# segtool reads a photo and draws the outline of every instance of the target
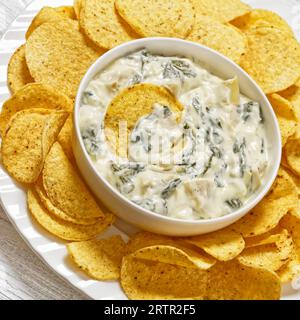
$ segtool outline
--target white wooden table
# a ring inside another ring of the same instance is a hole
[[[0,206],[0,300],[10,300],[15,299],[19,300],[46,299],[53,299],[57,300],[64,299],[87,299],[55,274],[34,254],[17,233],[6,217]],[[0,38],[5,30],[22,10],[32,0],[0,0]]]

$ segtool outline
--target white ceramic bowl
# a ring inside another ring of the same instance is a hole
[[[120,218],[137,227],[157,233],[175,236],[191,236],[216,231],[233,223],[242,217],[261,201],[270,188],[276,177],[279,168],[281,156],[281,138],[278,123],[272,108],[263,92],[247,73],[234,63],[224,56],[204,46],[183,40],[167,38],[147,38],[126,43],[109,51],[98,59],[90,68],[81,82],[76,100],[74,116],[74,128],[73,149],[78,166],[86,182],[97,197],[113,212]],[[131,202],[110,185],[106,180],[102,178],[96,170],[85,148],[80,134],[79,117],[79,110],[83,92],[93,77],[118,58],[146,47],[151,52],[169,56],[176,55],[195,58],[204,63],[210,71],[221,78],[228,79],[238,76],[240,87],[242,93],[261,104],[266,123],[269,146],[269,152],[270,164],[261,187],[240,209],[223,217],[207,220],[196,221],[192,220],[182,220],[163,216],[147,210]]]

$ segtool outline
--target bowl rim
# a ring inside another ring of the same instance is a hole
[[[272,186],[277,176],[280,166],[282,154],[282,145],[279,125],[274,111],[268,99],[263,91],[251,76],[237,64],[222,54],[206,46],[193,42],[175,38],[157,37],[139,39],[124,43],[108,51],[98,58],[89,68],[80,82],[76,96],[73,117],[75,137],[81,152],[86,160],[95,177],[105,188],[131,208],[139,211],[145,216],[151,216],[154,218],[162,220],[166,222],[184,225],[203,226],[225,222],[237,218],[235,221],[241,218],[251,211],[266,195]],[[132,202],[111,185],[97,170],[85,148],[80,131],[80,121],[79,111],[81,104],[82,93],[88,84],[95,75],[114,61],[112,61],[103,66],[99,67],[103,60],[119,51],[123,52],[115,60],[138,49],[131,48],[136,45],[140,45],[141,49],[151,42],[161,42],[162,47],[172,43],[180,43],[200,48],[210,54],[212,53],[223,60],[225,59],[227,63],[238,69],[254,85],[255,89],[263,99],[270,112],[274,128],[275,128],[274,140],[272,142],[273,147],[277,155],[277,158],[271,168],[271,173],[269,179],[265,181],[264,186],[261,190],[251,201],[247,200],[245,204],[237,210],[223,216],[209,219],[198,220],[188,219],[183,219],[166,216],[160,214],[146,209]],[[84,178],[84,173],[81,173]]]

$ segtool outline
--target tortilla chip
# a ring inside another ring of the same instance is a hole
[[[84,241],[92,239],[105,230],[113,223],[114,219],[113,215],[109,214],[103,219],[99,219],[99,220],[95,225],[86,226],[75,224],[61,220],[50,214],[42,205],[37,195],[33,190],[29,189],[27,196],[27,201],[29,210],[32,215],[39,224],[46,230],[50,233],[64,240],[73,241]]]
[[[115,5],[118,12],[123,18],[132,28],[136,32],[143,37],[170,37],[185,38],[192,30],[195,20],[195,13],[193,5],[190,0],[178,0],[168,1],[160,0],[156,1],[134,0],[129,1],[125,0],[116,0]]]
[[[68,115],[65,111],[55,111],[43,109],[28,109],[19,112],[12,118],[8,126],[2,141],[2,161],[4,166],[8,172],[14,179],[20,183],[28,184],[33,183],[37,180],[42,170],[45,157],[60,131]]]
[[[237,63],[239,63],[242,55],[245,54],[247,47],[247,39],[245,35],[239,30],[233,26],[226,24],[221,23],[213,18],[202,15],[198,15],[196,20],[195,25],[192,31],[187,38],[188,40],[202,44],[211,48],[221,53]]]
[[[285,153],[287,162],[290,169],[299,177],[300,177],[300,139],[296,139],[296,140],[293,139],[289,141],[288,142],[285,147]]]
[[[76,96],[77,91],[80,81],[90,66],[104,51],[99,51],[92,47],[84,36],[79,30],[77,22],[69,19],[62,19],[61,21],[55,22],[48,22],[43,24],[32,33],[27,42],[26,47],[26,58],[29,70],[35,81],[43,84],[47,84],[73,98]]]
[[[274,27],[281,30],[285,32],[291,36],[295,35],[294,34],[291,28],[286,21],[274,12],[262,9],[255,9],[245,15],[240,17],[235,20],[231,21],[232,24],[236,26],[244,32],[248,32],[251,28],[262,27]]]
[[[295,207],[298,201],[298,195],[296,187],[292,180],[284,169],[281,168],[269,194],[249,213],[244,217],[232,225],[232,229],[239,233],[241,233],[243,237],[251,237],[263,234],[271,230],[277,226],[282,217]]]
[[[126,245],[120,236],[115,236],[105,239],[81,242],[71,243],[67,245],[68,252],[73,262],[89,276],[94,279],[102,281],[109,280],[118,280],[120,276],[120,271],[122,259],[126,252]]]
[[[34,84],[29,84],[24,87],[8,100],[4,104],[1,111],[0,116],[0,131],[2,138],[5,131],[6,126],[13,115],[22,110],[37,108],[65,110],[65,111],[70,112],[73,110],[73,102],[66,96],[58,91],[56,91],[51,87],[46,85],[38,84],[32,83]]]
[[[114,0],[99,1],[97,0],[86,0],[80,3],[80,25],[87,36],[98,46],[105,49],[110,49],[123,43],[133,40],[137,37],[135,33],[130,28],[122,19],[117,12],[114,5]]]
[[[135,255],[130,255],[123,258],[121,269],[121,285],[128,298],[136,300],[161,300],[184,299],[204,299],[205,297],[208,273],[204,270],[193,268],[187,268],[169,264],[154,261],[135,258]]]
[[[244,15],[251,11],[251,7],[244,3],[239,0],[227,0],[223,1],[215,0],[193,0],[193,5],[194,3],[197,18],[200,15],[206,15],[212,17],[221,22],[228,22],[236,18]]]
[[[167,89],[148,83],[141,83],[125,89],[118,94],[111,102],[107,110],[105,118],[105,127],[112,130],[118,135],[119,126],[120,122],[126,121],[128,130],[132,130],[136,124],[136,123],[141,117],[151,113],[153,110],[153,105],[156,103],[167,106],[174,112],[178,112],[184,109],[183,107]]]
[[[292,104],[289,101],[277,94],[273,94],[268,97],[270,102],[271,103],[278,120],[280,128],[282,139],[282,146],[285,146],[289,137],[290,137],[296,132],[297,126],[297,116],[294,109]]]
[[[66,213],[54,206],[50,200],[47,196],[45,191],[43,185],[42,179],[38,179],[33,188],[34,190],[38,196],[40,201],[44,208],[48,210],[52,215],[62,220],[76,224],[81,225],[92,225],[98,222],[100,218],[89,218],[91,219],[85,218],[87,219],[75,217],[77,218],[75,218],[66,214]]]
[[[280,95],[286,99],[292,104],[297,115],[298,121],[300,118],[300,86],[294,85],[283,91],[279,92]]]
[[[249,266],[258,267],[264,268],[271,271],[276,271],[286,264],[287,264],[294,249],[292,237],[287,230],[283,229],[279,235],[279,239],[275,243],[263,244],[256,246],[246,248],[238,258],[238,261],[243,264]]]
[[[280,223],[281,226],[286,229],[291,233],[294,244],[294,250],[291,257],[289,262],[277,272],[282,282],[284,283],[292,281],[294,278],[300,276],[300,219],[291,214],[289,214],[284,217]]]
[[[23,45],[17,49],[11,58],[8,67],[8,84],[10,89],[13,94],[15,93],[29,83],[35,82],[34,81],[29,72],[25,57],[25,45]]]
[[[78,21],[80,18],[80,12],[81,10],[82,0],[74,0],[73,6],[74,4],[74,10]]]
[[[70,12],[71,10],[66,8],[73,8],[71,7],[61,7],[57,8],[49,7],[46,6],[41,9],[38,13],[33,20],[26,33],[26,39],[27,41],[33,32],[35,30],[40,26],[45,23],[50,22],[59,22],[63,19],[73,19],[74,17],[75,16],[70,17],[71,13]]]
[[[68,158],[71,162],[75,163],[75,161],[72,146],[73,125],[73,115],[70,115],[60,133],[57,139],[60,144],[64,150]]]
[[[281,234],[282,228],[278,226],[277,227],[273,229],[270,231],[258,236],[256,236],[249,238],[245,238],[245,248],[250,248],[264,245],[273,244],[277,245],[276,244],[281,238]]]
[[[295,174],[291,171],[290,170],[286,170],[290,177],[293,181],[296,186],[298,194],[299,198],[300,196],[300,177]]]
[[[213,300],[217,299],[222,300],[256,300],[279,299],[281,290],[280,281],[276,274],[265,269],[248,267],[235,262],[218,263],[209,270],[201,270],[193,268],[187,268],[136,258],[133,254],[123,258],[121,270],[121,284],[127,296],[131,299],[159,300],[166,299],[194,299]]]
[[[168,264],[173,264],[179,266],[191,268],[197,268],[204,270],[208,269],[212,267],[212,263],[207,263],[207,259],[196,252],[185,248],[182,250],[170,245],[157,245],[155,246],[151,246],[143,248],[134,253],[134,255],[136,258],[148,260],[155,261]]]
[[[128,252],[133,253],[142,250],[144,257],[146,254],[143,250],[145,248],[151,247],[151,248],[156,247],[160,249],[160,253],[157,253],[157,257],[156,261],[179,265],[183,266],[184,265],[191,267],[196,267],[202,269],[208,269],[214,265],[216,261],[212,258],[204,253],[200,252],[196,250],[187,244],[177,240],[170,237],[162,236],[156,234],[145,232],[141,232],[134,235],[130,240],[128,244]],[[177,255],[178,259],[172,259],[172,252]],[[166,254],[163,256],[162,252],[170,252],[170,254]],[[173,248],[173,250],[169,248]]]
[[[228,262],[218,263],[212,268],[206,272],[210,273],[207,293],[208,299],[213,300],[277,300],[280,298],[281,290],[281,285],[279,277],[273,272],[263,268],[252,267],[243,265],[234,260]]]
[[[72,20],[77,20],[77,17],[73,6],[62,6],[54,8],[56,12],[62,15],[63,17],[68,18]]]
[[[239,234],[229,228],[225,228],[225,229],[207,234],[189,238],[185,238],[184,240],[194,245],[203,249],[204,251],[220,261],[228,261],[233,259],[239,255],[243,251],[245,244],[243,237]]]
[[[252,29],[247,32],[248,44],[248,50],[241,60],[241,65],[249,75],[253,77],[265,93],[269,94],[284,90],[295,83],[300,78],[300,46],[297,40],[293,37],[284,32],[279,29],[272,27],[258,27]]]
[[[75,218],[103,218],[104,214],[99,206],[75,169],[68,159],[59,143],[55,143],[51,149],[45,161],[43,172],[43,185],[47,195],[54,206],[66,213],[66,214]]]

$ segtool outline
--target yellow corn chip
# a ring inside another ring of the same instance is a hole
[[[70,18],[70,9],[65,9],[68,7],[51,8],[53,7],[43,7],[38,13],[33,20],[26,33],[26,39],[28,40],[29,36],[30,37],[34,30],[36,30],[38,27],[47,22],[59,22],[63,19],[72,19],[74,18]]]
[[[253,28],[264,26],[269,27],[274,27],[280,29],[285,32],[292,36],[294,35],[293,31],[286,21],[277,14],[271,11],[260,9],[256,9],[243,16],[239,17],[235,20],[231,21],[231,23],[239,28],[244,32],[246,32]]]
[[[280,169],[278,176],[274,183],[270,192],[253,210],[244,217],[235,223],[231,228],[237,232],[241,233],[243,237],[251,237],[263,234],[271,230],[277,226],[282,217],[286,215],[289,211],[293,209],[297,203],[298,199],[298,195],[296,187],[292,180],[285,170]]]
[[[93,240],[82,242],[68,243],[67,248],[71,258],[77,266],[94,279],[102,281],[107,280],[118,280],[120,276],[121,261],[126,252],[126,245],[120,236],[114,236],[107,239],[97,240]]]
[[[226,261],[231,260],[238,256],[243,250],[245,246],[244,240],[240,234],[234,231],[229,228],[225,228],[225,229],[207,234],[189,238],[185,238],[184,240],[194,245],[203,249],[204,251],[220,261]]]
[[[86,0],[81,2],[80,13],[80,24],[86,35],[98,46],[105,49],[109,49],[128,41],[134,40],[137,36],[119,15],[116,11],[114,4],[114,0],[99,1],[97,0]]]
[[[294,244],[294,250],[291,256],[290,261],[277,272],[282,282],[285,283],[291,281],[296,277],[300,275],[300,219],[291,214],[289,214],[284,217],[280,223],[281,226],[286,229],[291,233]]]
[[[43,172],[43,184],[47,195],[54,206],[66,213],[66,214],[75,218],[103,218],[104,214],[90,192],[73,166],[68,159],[59,143],[55,143],[51,149],[45,161]]]
[[[75,161],[73,153],[72,145],[73,125],[73,115],[70,115],[60,133],[58,136],[58,141],[64,150],[68,158],[71,162],[75,163]]]
[[[189,246],[181,241],[176,240],[170,237],[162,236],[155,234],[146,232],[142,232],[134,235],[130,240],[128,244],[128,252],[133,253],[142,250],[143,254],[146,255],[142,249],[150,247],[152,248],[150,251],[155,247],[157,247],[161,250],[156,261],[164,262],[172,264],[181,265],[184,263],[189,266],[196,266],[201,269],[208,269],[214,265],[216,261],[212,258],[202,253],[197,250],[193,249]],[[179,258],[180,256],[179,263],[175,258],[172,263],[171,254],[163,256],[162,252],[172,252],[172,248]],[[162,260],[159,260],[160,255]],[[167,247],[165,248],[160,248],[161,247]],[[177,251],[175,252],[175,248]]]
[[[0,116],[0,130],[2,137],[6,127],[11,117],[19,111],[29,109],[36,108],[43,109],[53,109],[64,110],[68,112],[71,112],[73,108],[73,103],[68,97],[61,93],[46,85],[38,84],[29,84],[24,87],[8,100],[4,104],[1,111]]]
[[[26,60],[31,74],[35,81],[41,83],[50,85],[59,91],[61,91],[72,98],[76,96],[77,91],[80,81],[90,66],[103,52],[94,48],[79,30],[77,22],[69,19],[62,19],[61,21],[44,23],[31,34],[26,44]]]
[[[183,107],[167,89],[148,83],[141,83],[125,89],[118,94],[112,101],[107,110],[105,121],[105,127],[111,129],[118,134],[119,123],[123,121],[127,121],[127,126],[129,130],[133,129],[138,119],[152,112],[154,104],[158,103],[169,107],[172,111],[177,112],[183,110]]]
[[[189,34],[193,27],[195,19],[195,10],[190,0],[178,0],[168,1],[160,0],[156,1],[148,0],[133,0],[129,1],[123,0],[116,0],[115,5],[118,12],[123,18],[137,33],[143,37],[171,37],[184,38]]]
[[[100,218],[85,218],[87,219],[75,217],[77,218],[75,218],[66,214],[66,213],[54,206],[50,200],[47,196],[45,191],[43,187],[43,184],[42,179],[39,179],[34,186],[34,190],[38,196],[40,201],[44,208],[48,210],[53,216],[55,216],[60,219],[66,221],[76,224],[81,225],[92,225],[98,222]]]
[[[18,182],[26,184],[34,183],[38,178],[43,167],[44,160],[50,148],[54,142],[68,115],[65,111],[55,111],[43,109],[28,109],[19,112],[12,118],[8,126],[2,141],[2,157],[3,165],[11,176]]]
[[[222,300],[264,300],[279,299],[281,290],[280,281],[276,274],[265,269],[244,266],[234,261],[232,262],[218,263],[209,270],[203,270],[183,267],[147,260],[136,258],[133,254],[123,258],[121,273],[121,284],[127,296],[131,299],[159,300],[166,299],[198,299],[213,300],[217,299]]]
[[[293,241],[288,231],[284,229],[281,231],[280,236],[276,243],[264,244],[257,246],[250,247],[244,250],[238,258],[239,262],[246,265],[250,266],[259,267],[267,269],[271,271],[276,271],[286,264],[287,264],[294,249],[293,245]]]
[[[277,94],[272,94],[269,98],[271,104],[276,114],[279,123],[282,139],[282,146],[285,146],[286,143],[289,137],[290,137],[296,132],[297,126],[297,116],[294,109],[292,104],[289,101]]]
[[[279,29],[272,27],[257,27],[247,31],[248,45],[248,50],[241,60],[241,65],[250,76],[252,76],[264,91],[265,93],[269,94],[284,90],[295,83],[300,78],[300,46],[298,42],[294,37]]]
[[[223,1],[217,0],[193,0],[194,6],[195,6],[196,16],[201,15],[206,15],[214,18],[222,22],[228,22],[236,18],[244,15],[251,11],[251,7],[239,0],[221,0]]]
[[[17,49],[11,58],[8,67],[8,84],[13,94],[14,93],[15,93],[23,87],[29,83],[35,82],[34,81],[29,72],[25,57],[25,45],[23,45]]]
[[[64,240],[73,241],[83,241],[92,239],[109,227],[113,223],[114,219],[113,215],[109,214],[104,217],[106,218],[100,219],[95,225],[86,226],[75,224],[61,220],[50,214],[42,205],[37,195],[33,190],[29,190],[27,196],[28,207],[30,212],[37,222],[46,230],[52,234]]]
[[[233,26],[228,24],[224,24],[210,17],[198,15],[196,20],[195,25],[192,31],[187,38],[188,40],[202,44],[211,48],[221,53],[237,63],[239,63],[242,55],[246,52],[247,46],[247,39],[245,35],[239,30]]]

